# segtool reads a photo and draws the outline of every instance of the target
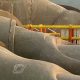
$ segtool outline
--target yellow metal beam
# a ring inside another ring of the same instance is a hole
[[[63,36],[59,37],[64,40],[69,40],[69,37],[61,37]]]
[[[80,40],[80,37],[72,37],[72,40]],[[61,37],[61,39],[65,40],[69,40],[69,38],[67,37]]]
[[[48,33],[48,34],[56,36],[60,36],[60,33],[55,32],[53,33]]]
[[[73,40],[80,40],[80,37],[72,37]]]
[[[80,29],[80,25],[33,25],[29,24],[31,25],[24,25],[25,28],[30,28],[28,27],[35,28],[53,28],[56,29],[54,28],[59,29]]]

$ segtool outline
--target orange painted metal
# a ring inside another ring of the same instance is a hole
[[[48,32],[47,31],[46,27],[45,29],[44,27],[44,33]]]
[[[43,32],[43,28],[40,28],[40,32]]]
[[[69,41],[73,43],[74,40],[71,38],[74,37],[74,29],[69,29]]]

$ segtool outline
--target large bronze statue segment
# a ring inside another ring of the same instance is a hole
[[[57,17],[58,19],[58,16],[66,10],[66,9],[49,1],[47,0],[15,0],[12,2],[11,0],[5,1],[7,0],[5,0],[2,2],[2,6],[1,4],[0,9],[7,10],[7,11],[11,10],[11,6],[10,2],[13,3],[14,1],[13,8],[13,14],[24,24],[30,24],[28,23],[37,24],[53,24],[56,19]],[[6,1],[6,3],[4,2]],[[6,5],[8,6],[5,6]]]
[[[1,2],[2,4],[0,5],[0,9],[7,10],[5,11],[10,11],[10,12],[12,11],[15,16],[24,24],[31,24],[29,23],[34,24],[80,24],[80,18],[79,20],[80,14],[79,12],[77,12],[69,10],[66,9],[56,4],[51,2],[48,0],[13,0],[15,1],[11,0],[5,0]],[[11,6],[12,4],[13,2],[13,7]],[[75,19],[76,17],[76,21]]]
[[[64,55],[74,58],[78,60],[80,60],[80,45],[59,45],[58,48]]]
[[[80,67],[80,61],[74,58],[69,57],[61,53],[57,48],[55,42],[55,37],[52,37],[46,34],[37,32],[34,32],[27,30],[24,28],[17,26],[16,27],[16,23],[13,19],[12,22],[13,25],[10,26],[10,20],[9,18],[1,17],[0,18],[0,41],[4,42],[9,48],[9,50],[11,50],[15,52],[16,54],[21,56],[24,57],[33,59],[42,60],[54,63],[61,66],[62,67],[67,70],[71,72],[76,74],[80,74],[80,69],[75,69],[79,67]],[[11,27],[14,28],[16,29],[11,29]],[[12,30],[12,32],[9,31]],[[5,36],[6,34],[6,38]]]
[[[2,47],[0,47],[0,79],[3,80],[80,80],[80,76],[74,75],[70,73],[62,68],[54,64],[43,61],[40,61],[28,59],[26,57],[26,59],[16,55],[13,53]]]

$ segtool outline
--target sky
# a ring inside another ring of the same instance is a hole
[[[74,7],[80,10],[80,0],[49,0],[51,1],[58,4],[58,3],[70,6]]]

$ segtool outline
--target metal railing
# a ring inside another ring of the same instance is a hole
[[[77,43],[80,39],[80,30],[79,32],[80,28],[80,25],[41,25],[43,24],[38,25],[34,25],[28,24],[30,25],[24,25],[24,27],[31,30],[36,29],[41,32],[47,33],[47,29],[48,30],[50,30],[50,33],[47,34],[50,34],[55,36],[59,36],[61,39],[66,40],[67,40],[73,43],[75,40],[77,45]],[[59,33],[55,32],[53,29],[59,29],[62,31]],[[68,34],[67,36],[65,35]],[[66,31],[68,32],[65,32]],[[64,32],[66,33],[63,33]]]

